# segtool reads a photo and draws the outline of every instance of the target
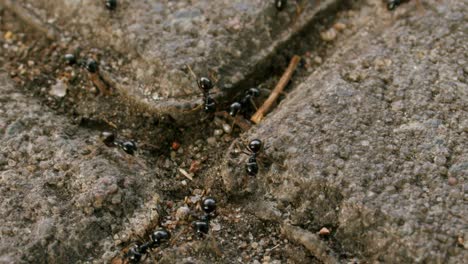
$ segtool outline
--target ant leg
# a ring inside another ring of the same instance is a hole
[[[233,120],[231,126],[232,129],[231,130],[229,133],[229,135],[233,133],[235,125],[236,125],[236,121],[237,113],[233,118]]]
[[[262,154],[261,154],[259,158],[257,160],[258,163],[262,165],[262,167],[264,167],[263,164],[264,165],[262,161],[261,160],[261,159],[265,159],[267,160],[271,163],[275,163],[280,167],[283,169],[285,169],[288,167],[284,165],[277,162],[270,157],[264,154],[264,153]]]
[[[237,140],[235,143],[237,149],[241,150],[241,153],[245,154],[249,156],[253,153],[251,153],[247,152],[244,150],[248,148],[241,142],[240,144]],[[241,143],[242,147],[239,146]]]
[[[258,108],[255,103],[253,99],[251,98],[249,98],[249,100],[251,104],[255,110],[256,112],[258,109]]]
[[[218,244],[215,239],[213,233],[213,232],[214,231],[210,232],[209,236],[211,244],[210,242],[210,244],[213,250],[218,257],[221,257],[223,255],[218,245]]]
[[[197,107],[187,110],[182,111],[182,113],[186,113],[193,112],[200,110],[203,106],[203,104],[198,105]]]
[[[195,81],[197,79],[197,75],[196,75],[188,64],[186,64],[186,66],[189,70],[189,71],[194,78],[195,78]]]

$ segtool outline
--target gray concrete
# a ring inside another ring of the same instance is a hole
[[[468,173],[468,93],[467,76],[468,33],[467,23],[468,5],[462,1],[426,1],[421,7],[414,3],[401,7],[394,13],[388,13],[378,1],[369,1],[370,5],[363,7],[350,27],[354,29],[348,38],[339,44],[337,51],[331,58],[300,85],[258,126],[250,132],[244,140],[258,138],[265,140],[265,154],[275,161],[271,166],[268,159],[263,159],[266,164],[257,177],[249,179],[245,186],[243,164],[247,156],[235,154],[236,146],[232,145],[223,175],[226,190],[233,196],[250,195],[257,203],[263,199],[270,204],[268,209],[253,211],[260,217],[301,226],[315,233],[325,226],[331,229],[335,240],[333,248],[366,262],[405,263],[466,263],[468,259],[467,249],[468,229],[467,179]]]

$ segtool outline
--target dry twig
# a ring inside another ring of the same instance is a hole
[[[272,105],[285,88],[291,78],[293,73],[297,66],[300,60],[299,56],[295,55],[291,60],[288,67],[280,79],[278,83],[270,95],[264,103],[251,118],[251,121],[257,124],[262,120],[264,116],[270,109]]]
[[[307,249],[318,259],[324,263],[328,264],[332,264],[339,263],[333,255],[329,254],[330,250],[326,243],[322,241],[314,234],[310,232],[299,227],[294,226],[287,224],[283,224],[281,229],[282,233],[290,240],[303,245]]]
[[[221,112],[216,112],[215,115],[218,116],[225,118],[231,121],[234,121],[234,124],[239,126],[243,131],[248,131],[251,127],[251,126],[250,122],[242,117],[243,116],[237,115],[235,118],[231,116],[225,111],[219,111]],[[234,130],[234,127],[233,128]]]

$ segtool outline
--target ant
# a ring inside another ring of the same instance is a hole
[[[203,97],[203,107],[205,112],[208,113],[214,113],[216,110],[216,101],[212,98],[210,94],[210,90],[212,90],[214,86],[211,80],[207,77],[202,77],[198,78],[189,65],[186,65],[192,76],[196,79],[197,79],[197,84],[198,88],[202,91]]]
[[[239,101],[241,102],[235,102],[230,105],[229,110],[229,114],[234,117],[239,113],[241,112],[245,112],[249,110],[250,106],[254,106],[255,109],[256,107],[253,98],[258,97],[259,97],[260,93],[259,89],[255,88],[249,88],[251,89],[247,90],[245,96]]]
[[[141,245],[137,244],[129,248],[129,250],[125,253],[124,258],[130,263],[139,263],[145,254],[149,252],[152,249],[159,247],[162,243],[170,241],[171,235],[167,230],[163,229],[159,229],[154,232],[150,235],[151,240],[142,244]]]
[[[214,113],[216,110],[216,103],[212,97],[210,95],[210,91],[213,87],[212,81],[208,78],[206,77],[202,77],[197,80],[197,84],[200,90],[201,89],[203,93],[204,109],[205,113]]]
[[[133,155],[137,150],[137,146],[135,142],[131,140],[124,141],[118,140],[116,140],[116,138],[114,134],[110,132],[102,132],[101,135],[102,140],[105,145],[109,147],[117,146],[119,147],[128,154]]]
[[[205,214],[198,220],[193,222],[192,225],[196,233],[199,237],[202,237],[209,232],[210,220],[215,217],[216,203],[215,198],[207,197],[203,199],[201,207]]]
[[[252,176],[256,176],[258,172],[257,156],[262,148],[262,144],[261,140],[257,139],[254,139],[249,143],[248,148],[251,153],[249,158],[246,164],[246,170],[248,175]]]

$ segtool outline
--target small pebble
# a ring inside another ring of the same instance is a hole
[[[223,130],[219,129],[215,129],[214,132],[214,136],[219,137],[223,134]]]
[[[214,231],[220,231],[221,229],[221,225],[218,223],[211,223],[211,230]]]
[[[198,161],[194,160],[193,162],[192,160],[189,170],[190,173],[195,173],[199,171],[200,169],[201,163]]]
[[[217,141],[215,137],[210,137],[207,139],[207,143],[210,145],[216,145],[216,141]]]
[[[336,38],[337,34],[335,29],[333,28],[331,28],[328,30],[320,33],[321,37],[324,41],[332,41]]]
[[[257,242],[253,242],[251,245],[252,248],[254,249],[258,248],[258,243]]]
[[[225,133],[230,134],[232,131],[232,127],[228,124],[223,124],[223,125],[222,127]]]
[[[452,186],[456,185],[458,182],[458,180],[454,177],[449,177],[448,180],[448,184]]]
[[[179,142],[175,141],[173,142],[172,143],[171,148],[175,151],[176,151],[180,148],[181,144]]]
[[[346,27],[346,24],[339,22],[338,22],[334,24],[333,27],[335,29],[339,31],[341,31],[345,29],[346,29],[347,25]]]
[[[63,81],[59,80],[58,80],[56,84],[52,86],[49,92],[50,95],[58,97],[63,97],[66,95],[68,87],[67,86]]]
[[[324,227],[321,229],[320,228],[319,235],[324,236],[328,236],[330,234],[330,230]]]
[[[321,64],[323,61],[321,57],[319,56],[315,56],[314,58],[314,62],[317,64]]]
[[[4,35],[4,39],[7,40],[11,40],[13,37],[13,33],[11,31],[7,31]]]
[[[186,206],[181,206],[183,207],[178,208],[176,212],[176,219],[179,220],[187,220],[190,213],[190,209]]]

